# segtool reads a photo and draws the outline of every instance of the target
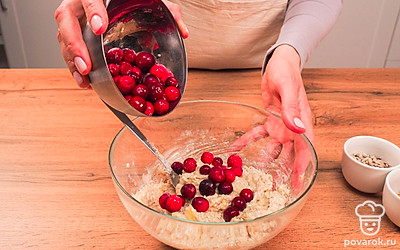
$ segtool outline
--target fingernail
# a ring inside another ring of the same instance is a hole
[[[81,57],[75,57],[74,59],[74,63],[76,67],[81,74],[87,69],[87,67],[85,63]]]
[[[73,76],[77,84],[80,85],[83,83],[83,79],[79,72],[75,71],[73,72]]]
[[[101,18],[97,15],[94,15],[91,20],[90,23],[91,27],[93,32],[96,33],[100,30],[102,26],[102,22]]]
[[[189,32],[187,27],[183,21],[181,20],[178,24],[178,25],[180,28],[184,28],[183,29],[181,32],[184,38],[188,37]],[[185,33],[187,34],[184,34]]]
[[[295,125],[298,127],[305,129],[305,127],[302,121],[298,118],[294,118],[294,120],[293,120]]]

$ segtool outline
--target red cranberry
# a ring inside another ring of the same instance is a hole
[[[159,198],[159,203],[161,207],[161,208],[166,209],[166,203],[167,199],[171,196],[169,193],[166,193],[162,194]]]
[[[124,56],[123,54],[123,60],[128,62],[132,64],[135,61],[136,55],[135,51],[131,49],[127,48],[123,49]]]
[[[136,66],[133,66],[132,69],[132,73],[136,73],[139,77],[142,76],[142,72],[140,68]]]
[[[218,183],[220,183],[224,181],[225,179],[225,174],[222,168],[218,167],[214,167],[210,169],[209,178],[210,179]]]
[[[113,79],[116,84],[117,84],[117,83],[119,79],[120,77],[121,79],[121,75],[116,75],[118,76],[114,76]]]
[[[146,103],[145,99],[141,98],[143,97],[137,96],[133,96],[131,100],[129,102],[132,106],[140,112],[144,113],[146,109]]]
[[[241,157],[235,154],[229,156],[227,161],[228,165],[228,167],[232,168],[236,167],[240,167],[241,169],[242,165],[242,161]]]
[[[167,210],[172,213],[172,212],[176,212],[180,210],[184,203],[184,198],[180,196],[176,195],[171,195],[171,196],[167,198],[165,205]]]
[[[181,193],[183,197],[189,200],[193,198],[194,197],[196,193],[196,189],[194,185],[192,184],[187,184],[183,185],[181,189]]]
[[[232,193],[233,189],[232,183],[227,182],[223,182],[218,185],[218,193],[221,194],[228,194]]]
[[[201,166],[199,170],[200,174],[204,175],[208,175],[210,171],[211,167],[207,165],[202,165],[204,166]]]
[[[232,206],[224,210],[223,215],[223,219],[224,217],[225,222],[230,222],[232,219],[233,218],[239,215],[239,211],[236,207],[232,207]]]
[[[125,76],[121,76],[116,83],[117,86],[120,91],[123,95],[127,95],[127,94],[131,93],[132,90],[135,84],[135,82],[133,78],[127,75],[123,75]]]
[[[124,98],[129,102],[132,98],[134,96],[130,95],[125,95]]]
[[[109,50],[108,50],[106,54],[106,59],[108,63],[119,63],[123,58],[123,53],[122,49],[118,48],[113,48]]]
[[[173,163],[172,163],[171,167],[174,172],[178,174],[182,174],[183,168],[183,164],[180,162],[175,162]]]
[[[167,100],[165,92],[161,92],[159,96],[158,95],[157,100],[160,99],[167,101],[168,105],[169,104],[168,100]]]
[[[154,104],[154,108],[155,112],[159,115],[162,115],[168,112],[169,108],[169,104],[168,101],[167,101],[163,99],[159,99],[157,100],[156,100]]]
[[[143,71],[148,71],[155,63],[155,56],[150,53],[144,51],[137,53],[135,60],[136,66],[137,66]]]
[[[199,185],[199,190],[201,194],[201,195],[206,196],[214,195],[216,190],[216,185],[214,181],[209,179],[204,179],[206,180],[201,181]]]
[[[168,78],[173,77],[174,77],[173,73],[169,71],[164,75],[164,77],[159,80],[163,81],[161,82],[165,84],[165,82]]]
[[[167,68],[162,64],[156,64],[154,65],[150,68],[149,73],[150,73],[156,76],[160,79],[164,78],[165,76],[168,72]]]
[[[231,205],[234,207],[236,207],[239,211],[243,211],[246,207],[246,200],[244,198],[239,196],[240,197],[235,197],[232,201]]]
[[[130,76],[134,79],[136,83],[140,83],[141,82],[141,78],[137,73],[133,72],[132,72],[128,74]]]
[[[152,116],[154,113],[154,107],[152,103],[148,101],[146,101],[146,111],[144,113],[149,116]]]
[[[247,201],[245,202],[250,202],[253,198],[253,194],[252,190],[246,188],[244,189],[240,192],[240,196],[244,198]]]
[[[119,65],[111,63],[109,65],[108,63],[108,68],[112,76],[115,76],[119,75],[120,71],[120,69]]]
[[[195,171],[197,164],[196,160],[192,158],[188,158],[184,160],[183,167],[184,171],[190,173]]]
[[[165,91],[167,100],[171,102],[176,100],[179,99],[180,95],[180,93],[179,89],[175,87],[170,86],[165,89]]]
[[[237,167],[235,167],[231,169],[234,171],[234,172],[236,176],[241,177],[243,173],[243,169],[240,167],[241,168]]]
[[[212,153],[208,152],[204,152],[201,157],[201,160],[203,163],[210,164],[213,162],[214,157]]]
[[[218,157],[214,157],[212,164],[214,167],[217,166],[222,166],[223,162],[222,158]]]
[[[144,75],[142,79],[142,83],[148,86],[153,84],[157,84],[161,86],[162,86],[162,85],[158,77],[152,74],[148,73]]]
[[[143,98],[144,99],[146,99],[148,95],[148,87],[146,85],[142,84],[138,84],[134,86],[132,93],[135,96],[139,96]]]
[[[192,204],[193,208],[198,212],[205,212],[207,211],[209,207],[209,203],[207,199],[203,197],[197,197],[193,199]]]
[[[223,172],[224,170],[225,177],[225,181],[230,183],[234,182],[236,176],[235,172],[231,169],[224,169]]]
[[[132,67],[130,63],[129,62],[121,61],[119,64],[120,69],[120,73],[123,75],[127,75],[131,73],[132,73]]]
[[[148,100],[154,103],[155,102],[160,99],[166,100],[166,95],[162,87],[162,86],[157,83],[153,83],[149,85],[148,86],[149,91]]]
[[[176,78],[174,77],[170,77],[166,79],[165,82],[165,86],[169,86],[178,87],[178,82]]]

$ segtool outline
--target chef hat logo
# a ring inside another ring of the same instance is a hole
[[[371,236],[376,234],[379,232],[380,228],[381,217],[385,214],[385,210],[383,206],[381,204],[377,204],[372,201],[368,200],[363,203],[358,205],[355,209],[355,213],[359,218],[361,231],[366,235]]]

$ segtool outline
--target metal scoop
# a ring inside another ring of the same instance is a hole
[[[105,104],[120,120],[131,132],[135,134],[140,141],[154,154],[163,165],[167,171],[170,177],[172,183],[174,187],[179,183],[179,175],[174,172],[168,163],[166,159],[157,149],[134,124],[129,118],[128,116],[121,112],[113,108],[107,104],[105,102]]]
[[[95,36],[87,24],[83,32],[83,37],[88,48],[92,63],[92,70],[89,75],[91,86],[106,105],[146,146],[161,162],[169,173],[174,187],[179,181],[179,177],[176,173],[172,171],[165,158],[147,139],[128,117],[127,114],[135,116],[147,116],[131,106],[123,96],[114,82],[108,68],[105,56],[105,47],[111,47],[130,48],[137,52],[146,51],[155,55],[157,62],[163,64],[173,73],[179,84],[178,88],[181,94],[179,99],[171,103],[169,111],[165,115],[172,111],[178,104],[185,90],[187,74],[187,62],[186,53],[183,41],[177,25],[171,13],[161,0],[111,0],[106,3],[107,12],[110,22],[107,30],[103,35]]]

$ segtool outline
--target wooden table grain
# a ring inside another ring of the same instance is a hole
[[[125,249],[169,249],[150,236],[133,221],[118,198],[111,179],[107,159],[108,150],[112,140],[122,125],[103,104],[93,91],[77,88],[67,69],[1,69],[0,75],[0,249],[72,249],[76,248]],[[308,199],[300,214],[283,232],[258,249],[319,249],[344,248],[346,243],[356,244],[364,242],[367,246],[347,246],[355,248],[371,248],[383,243],[400,247],[400,230],[384,215],[379,233],[370,237],[362,234],[354,208],[367,199],[381,204],[381,194],[370,195],[359,192],[349,186],[342,176],[340,164],[343,142],[353,135],[370,135],[382,137],[400,146],[400,69],[304,69],[303,77],[313,114],[316,138],[316,147],[319,160],[319,173]],[[226,71],[206,71],[190,70],[184,100],[211,99],[237,101],[262,107],[260,92],[260,70]]]

